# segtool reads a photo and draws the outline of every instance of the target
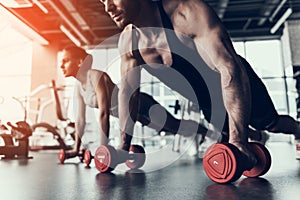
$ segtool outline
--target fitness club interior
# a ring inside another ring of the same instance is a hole
[[[82,152],[70,159],[63,153],[74,145],[75,120],[76,112],[75,86],[76,82],[74,78],[65,78],[60,67],[63,47],[70,44],[82,47],[93,56],[93,67],[104,67],[114,83],[118,84],[120,80],[120,56],[117,48],[119,29],[105,12],[104,7],[98,0],[0,0],[0,7],[0,159],[0,199],[10,200],[25,199],[179,199],[190,199],[225,200],[238,199],[293,200],[300,199],[300,162],[300,144],[297,150],[294,136],[262,132],[263,151],[257,154],[263,154],[261,172],[235,173],[226,184],[213,178],[216,173],[229,177],[239,161],[230,158],[220,150],[221,158],[215,158],[207,153],[208,148],[217,142],[220,135],[219,131],[211,132],[203,139],[199,134],[187,137],[160,132],[137,123],[134,128],[133,144],[139,145],[128,161],[108,168],[110,172],[99,171],[98,162],[109,162],[106,153],[95,155],[100,143],[99,126],[99,109],[87,107],[85,133],[82,139]],[[300,0],[207,0],[206,2],[215,10],[229,32],[236,52],[247,59],[266,86],[269,93],[279,114],[289,115],[296,119],[300,119]],[[191,119],[210,127],[197,106],[165,85],[158,79],[142,70],[141,86],[140,90],[150,95],[177,119]],[[112,148],[104,149],[112,158],[120,142],[119,119],[111,116],[109,144]],[[205,170],[205,165],[215,165],[222,161],[221,168]]]

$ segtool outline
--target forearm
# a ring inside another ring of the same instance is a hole
[[[137,64],[135,59],[132,58],[128,55],[124,55],[122,58],[122,64],[121,69],[122,79],[120,88],[118,96],[119,104],[119,117],[121,133],[121,141],[120,148],[125,150],[129,150],[132,137],[133,133],[134,125],[137,119],[138,110],[139,106],[139,96],[140,90],[139,92],[140,82],[140,69]]]
[[[235,67],[234,72],[221,75],[222,87],[224,103],[226,109],[228,113],[229,121],[229,131],[230,137],[229,142],[234,143],[246,143],[248,136],[247,127],[249,123],[251,107],[251,95],[250,91],[249,80],[246,74],[242,68]]]
[[[107,145],[109,140],[110,123],[109,118],[109,114],[108,112],[104,112],[102,113],[101,111],[99,120],[100,124],[100,141],[101,145]]]
[[[130,115],[131,112],[130,107],[130,100],[132,93],[132,92],[128,87],[130,86],[124,86],[125,83],[123,82],[121,87],[120,88],[118,96],[119,106],[119,110],[120,128],[122,132],[126,132],[128,133],[132,131],[133,127],[133,121]]]
[[[77,151],[79,151],[81,144],[81,139],[84,134],[85,124],[85,120],[81,119],[79,120],[77,120],[75,124],[75,142],[74,149]]]
[[[139,90],[134,91],[134,92],[127,87],[121,87],[119,93],[119,114],[121,134],[121,141],[120,148],[125,150],[129,150],[130,145],[133,133],[134,125],[137,119],[138,109],[137,111],[138,106],[138,102]]]

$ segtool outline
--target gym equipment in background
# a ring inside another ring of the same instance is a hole
[[[68,135],[68,139],[74,141],[75,123],[64,117],[63,112],[61,101],[58,93],[63,90],[68,86],[63,86],[57,87],[54,79],[50,84],[41,85],[35,89],[27,96],[19,98],[14,98],[22,107],[24,111],[24,121],[30,123],[33,133],[29,140],[29,149],[35,151],[39,150],[66,149],[72,149],[72,145],[66,143],[66,139]],[[42,119],[46,107],[53,103],[55,106],[57,119],[60,125],[56,125],[54,126],[46,122],[43,122]],[[37,98],[34,96],[45,90],[50,90],[52,93],[52,98],[43,99],[39,97]],[[54,141],[50,144],[45,144],[39,141],[47,140],[48,138]],[[33,122],[29,122],[29,114],[31,113],[35,114]],[[36,102],[36,110],[30,109],[32,101]]]
[[[8,134],[4,133],[0,134],[0,138],[4,141],[4,146],[0,146],[0,155],[1,159],[29,159],[33,157],[28,156],[29,148],[29,139],[28,139],[32,134],[32,130],[29,124],[23,121],[21,121],[16,123],[17,127],[9,122],[8,123],[8,124],[11,128],[11,134]]]

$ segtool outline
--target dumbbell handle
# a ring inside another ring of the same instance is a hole
[[[134,160],[135,158],[135,153],[133,153],[129,152],[128,155],[128,159],[126,160]]]

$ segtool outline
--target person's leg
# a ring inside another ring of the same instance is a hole
[[[292,118],[291,116],[285,115],[279,115],[277,122],[274,125],[267,129],[269,131],[275,133],[292,134],[295,136],[295,139],[300,140],[300,127],[297,121]]]
[[[140,106],[139,110],[138,121],[145,125],[158,131],[163,131],[175,134],[179,133],[178,134],[186,136],[190,136],[196,133],[204,135],[209,130],[201,124],[195,121],[191,120],[186,120],[182,119],[182,120],[177,119],[149,95],[141,92],[140,97]]]
[[[252,109],[251,114],[250,125],[259,131],[264,130],[274,133],[293,134],[298,139],[300,139],[300,127],[297,121],[290,116],[286,115],[279,115],[276,110],[274,105],[266,89],[261,80],[257,80],[256,82],[251,84],[252,90],[251,89],[252,95]]]
[[[270,132],[276,133],[291,134],[295,135],[295,139],[300,139],[300,128],[297,122],[291,117],[287,115],[279,115],[276,110],[274,105],[268,92],[267,89],[262,81],[255,73],[249,64],[245,59],[241,59],[241,61],[245,67],[250,81],[251,91],[251,96],[252,106],[250,124],[253,127],[257,130],[266,130]]]
[[[274,133],[293,134],[295,137],[295,142],[296,152],[296,156],[295,154],[296,159],[300,159],[300,127],[298,122],[291,117],[287,115],[280,115],[276,124],[275,124],[267,130]]]

